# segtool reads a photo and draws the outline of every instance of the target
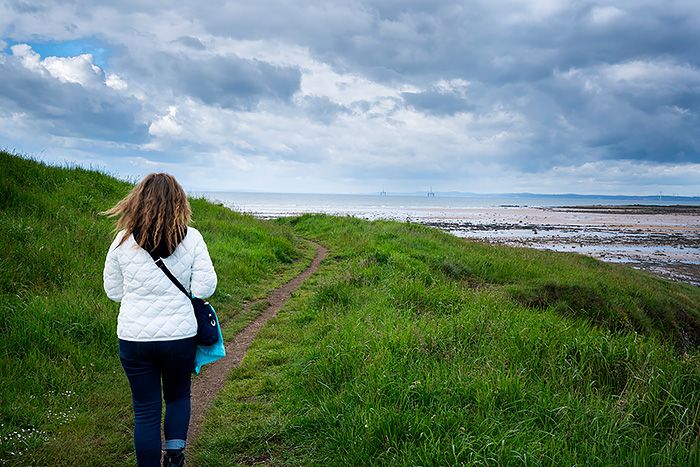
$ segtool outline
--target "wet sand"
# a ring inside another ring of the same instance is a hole
[[[647,271],[658,276],[700,286],[700,206],[635,206],[582,206],[543,208],[508,206],[490,209],[466,209],[444,210],[439,213],[414,211],[410,220],[447,231],[457,236],[508,245],[576,252]]]

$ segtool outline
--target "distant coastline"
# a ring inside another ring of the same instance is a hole
[[[394,192],[383,191],[359,193],[293,193],[271,192],[244,190],[212,190],[190,189],[189,192],[195,195],[205,194],[209,197],[218,194],[263,196],[267,195],[284,196],[358,196],[390,198],[395,197],[407,197],[412,198],[421,197],[463,199],[471,198],[478,199],[531,200],[545,200],[549,201],[564,200],[594,200],[598,202],[608,201],[616,205],[621,204],[634,204],[667,205],[676,204],[688,205],[692,204],[700,206],[700,196],[687,196],[658,194],[654,195],[608,195],[567,193],[555,194],[522,192],[518,193],[482,193],[449,191],[445,192],[435,191]]]
[[[437,197],[493,198],[532,199],[589,199],[612,200],[630,200],[634,202],[652,202],[656,203],[661,202],[671,203],[678,202],[693,202],[700,205],[700,196],[691,196],[669,195],[658,194],[654,195],[613,195],[579,194],[574,193],[558,194],[528,193],[529,192],[513,193],[480,193],[451,191],[447,192],[427,191],[416,191],[414,192],[374,192],[369,195],[403,196],[426,196],[430,193]]]

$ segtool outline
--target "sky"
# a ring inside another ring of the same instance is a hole
[[[0,148],[49,162],[95,168],[135,182],[151,172],[171,172],[187,189],[305,193],[355,193],[388,192],[562,193],[700,196],[700,2],[694,0],[567,1],[563,0],[346,0],[342,1],[286,0],[227,1],[139,0],[0,0]]]

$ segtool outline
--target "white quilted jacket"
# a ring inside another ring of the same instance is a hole
[[[107,255],[103,274],[104,288],[109,298],[121,303],[118,319],[117,334],[120,339],[131,341],[155,341],[184,339],[196,335],[197,325],[190,299],[179,290],[155,263],[148,252],[138,246],[131,235],[121,246],[117,246],[125,232],[121,230],[111,245]],[[181,283],[197,297],[206,298],[212,295],[216,288],[217,277],[205,243],[200,233],[192,227],[188,227],[186,236],[170,257],[163,258],[164,264]]]

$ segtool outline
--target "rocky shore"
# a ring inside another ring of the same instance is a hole
[[[634,205],[630,206],[578,206],[547,208],[536,208],[512,206],[495,209],[473,209],[445,212],[438,217],[423,217],[419,214],[411,220],[444,230],[458,236],[507,245],[549,249],[559,251],[570,251],[644,270],[661,277],[700,286],[700,206],[657,206]]]

